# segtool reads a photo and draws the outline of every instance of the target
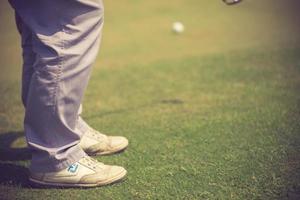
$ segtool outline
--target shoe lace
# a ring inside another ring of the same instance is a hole
[[[90,136],[100,141],[104,141],[108,138],[107,137],[106,135],[101,133],[94,129],[90,127],[89,128],[89,132]]]
[[[105,165],[103,164],[105,163],[100,162],[95,159],[92,158],[88,156],[87,156],[82,159],[82,163],[83,163],[89,167],[93,169],[95,169],[99,168],[103,169]]]

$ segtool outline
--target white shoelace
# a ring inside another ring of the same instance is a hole
[[[107,136],[106,135],[101,133],[90,127],[89,126],[89,130],[88,132],[90,136],[100,141],[105,141],[107,140]]]
[[[104,169],[105,164],[94,159],[88,156],[84,157],[81,161],[82,163],[93,169],[95,169],[99,168]]]

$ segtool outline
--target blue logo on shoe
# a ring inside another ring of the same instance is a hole
[[[68,167],[68,171],[72,173],[75,173],[78,167],[78,164],[72,164],[72,165]]]

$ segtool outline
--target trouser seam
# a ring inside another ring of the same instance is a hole
[[[63,58],[63,53],[62,53],[65,48],[65,39],[64,41],[65,31],[63,25],[61,25],[61,41],[59,47],[60,45],[61,50],[59,55],[58,56],[59,62],[58,67],[58,71],[55,77],[55,86],[53,98],[54,98],[53,107],[53,114],[54,114],[58,112],[58,107],[59,89],[60,89],[59,85],[61,81],[61,77],[63,72],[64,59]]]

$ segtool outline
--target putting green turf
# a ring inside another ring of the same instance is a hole
[[[1,43],[0,64],[1,68],[0,83],[0,199],[179,199],[300,199],[300,123],[300,47],[298,14],[299,4],[296,0],[250,0],[233,7],[226,6],[220,1],[176,0],[170,2],[156,1],[127,0],[119,2],[106,1],[106,18],[103,41],[100,54],[96,61],[90,83],[84,101],[84,118],[94,127],[106,133],[124,135],[130,139],[130,147],[124,153],[107,157],[96,157],[106,163],[125,166],[129,174],[125,181],[109,186],[92,189],[43,189],[31,188],[27,181],[27,168],[30,155],[26,147],[22,129],[23,109],[19,98],[20,88],[21,55],[18,36],[13,20],[13,13],[5,1],[0,3]],[[175,35],[170,32],[172,21],[181,20],[187,28],[183,35]]]

